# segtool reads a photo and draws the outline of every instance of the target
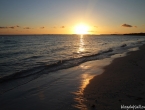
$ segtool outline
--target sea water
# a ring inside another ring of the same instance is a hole
[[[1,34],[0,39],[0,80],[5,79],[9,76],[8,80],[14,77],[18,78],[21,77],[25,77],[33,75],[36,75],[40,73],[49,73],[49,72],[72,67],[80,64],[87,61],[101,59],[109,57],[112,55],[128,51],[131,48],[137,47],[145,43],[145,36],[137,36],[109,35],[12,35],[2,36]],[[48,71],[46,72],[41,72],[43,71]]]
[[[106,65],[110,64],[112,58],[122,54],[133,50],[144,44],[145,44],[145,36],[134,36],[112,35],[114,36],[108,35],[71,35],[26,35],[16,36],[0,36],[0,105],[2,110],[16,109],[20,109],[24,110],[29,109],[41,110],[39,109],[48,110],[62,110],[67,109],[71,110],[86,109],[86,106],[83,102],[84,98],[83,95],[83,91],[93,76],[101,74],[103,71],[102,67]]]

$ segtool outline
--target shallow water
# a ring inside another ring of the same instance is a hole
[[[22,36],[0,36],[0,81],[4,76],[6,80],[5,76],[9,76],[8,80],[9,79],[17,78],[29,76],[38,74],[42,71],[47,71],[47,73],[52,72],[50,71],[60,70],[65,68],[69,68],[80,64],[87,61],[106,58],[113,54],[120,53],[125,52],[123,51],[128,51],[129,48],[137,47],[145,42],[145,37],[143,36],[108,36],[86,35],[36,35],[24,35]]]
[[[42,110],[65,110],[63,109],[72,110],[76,110],[81,109],[85,110],[87,108],[86,107],[83,103],[83,91],[89,82],[89,81],[94,75],[98,75],[102,73],[103,71],[102,67],[109,64],[112,61],[109,59],[103,59],[105,60],[100,60],[87,62],[82,64],[78,66],[67,69],[52,72],[48,75],[49,74],[44,74],[42,75],[38,78],[30,82],[23,85],[17,86],[16,88],[8,89],[9,88],[15,85],[14,80],[13,83],[7,83],[3,85],[0,85],[0,88],[3,89],[8,90],[3,93],[0,94],[0,105],[2,110],[10,110],[8,109],[14,110],[19,109],[24,110],[28,109],[29,110],[35,109],[36,110],[44,109]]]
[[[34,109],[38,110],[41,109],[46,110],[50,109],[52,110],[71,109],[69,110],[78,109],[87,109],[83,103],[83,99],[82,94],[83,94],[83,90],[89,82],[89,80],[95,75],[100,75],[103,71],[102,67],[109,64],[113,58],[124,56],[126,52],[131,51],[135,51],[141,45],[145,44],[145,38],[142,36],[86,36],[66,35],[62,36],[56,35],[50,35],[46,36],[0,36],[0,45],[1,49],[0,54],[0,71],[1,76],[0,83],[0,105],[2,110],[15,109]],[[97,61],[90,61],[95,60]]]

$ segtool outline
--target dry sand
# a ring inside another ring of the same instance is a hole
[[[137,106],[140,105],[145,106],[145,45],[141,47],[140,46],[140,50],[128,53],[127,56],[115,59],[110,65],[105,67],[105,71],[103,72],[104,73],[93,78],[85,89],[84,91],[84,95],[85,99],[86,99],[84,103],[87,105],[88,109],[99,110],[119,110],[121,109],[121,105],[128,106],[133,105]],[[131,109],[129,110],[134,110],[132,109]]]

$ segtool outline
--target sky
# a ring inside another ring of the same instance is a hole
[[[132,33],[136,33],[145,32],[145,0],[0,0],[0,34],[76,34],[75,30],[76,26],[82,24],[88,27],[87,33],[90,34],[115,34]]]

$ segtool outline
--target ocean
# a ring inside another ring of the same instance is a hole
[[[136,36],[110,35],[17,35],[9,36],[11,35],[3,36],[1,34],[0,39],[0,81],[6,80],[9,79],[26,77],[34,75],[39,75],[39,76],[43,73],[47,73],[58,70],[69,68],[80,64],[87,61],[101,59],[106,58],[112,55],[129,51],[129,49],[137,47],[145,43],[145,37],[143,36]],[[44,71],[46,72],[41,72]]]
[[[0,105],[2,110],[7,110],[11,109],[16,110],[35,110],[65,110],[63,109],[75,110],[82,109],[87,110],[86,105],[82,102],[85,100],[83,96],[83,91],[91,79],[95,76],[103,73],[103,67],[110,64],[113,59],[112,58],[125,55],[128,52],[137,50],[139,46],[145,44],[145,36],[141,36],[109,35],[24,35],[2,36],[1,34],[0,39]]]

